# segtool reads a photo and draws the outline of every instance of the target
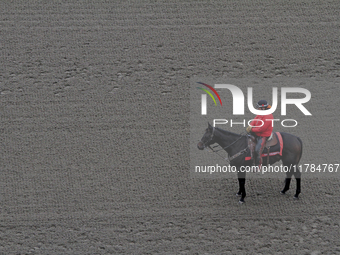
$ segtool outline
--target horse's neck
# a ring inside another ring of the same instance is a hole
[[[241,136],[236,135],[232,133],[228,133],[224,134],[221,132],[216,132],[216,142],[223,148],[228,152],[228,154],[234,153],[234,152],[239,150],[240,145],[242,144],[241,142],[237,142],[238,139],[241,140]]]

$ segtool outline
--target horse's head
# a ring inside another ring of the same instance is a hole
[[[214,138],[214,129],[208,122],[208,127],[205,132],[205,133],[202,138],[197,145],[197,146],[199,150],[203,150],[205,147],[209,146],[214,143],[215,143]]]

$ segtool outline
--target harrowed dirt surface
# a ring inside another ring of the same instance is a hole
[[[75,1],[49,3],[45,1],[1,2],[0,7],[1,16],[0,129],[1,152],[0,191],[0,254],[336,254],[340,253],[339,178],[308,178],[302,180],[302,192],[298,201],[292,200],[296,180],[292,180],[291,189],[285,196],[279,195],[284,179],[248,179],[246,185],[247,195],[245,204],[239,205],[235,196],[238,186],[237,179],[205,179],[191,178],[189,171],[189,90],[190,78],[199,77],[262,79],[285,77],[339,82],[340,57],[339,52],[339,1],[273,1],[123,1],[86,3]],[[313,121],[302,122],[306,130],[304,154],[317,159],[319,150],[338,151],[338,125],[339,88],[335,87],[328,90],[321,106],[310,103],[314,114],[324,116],[325,125],[333,125],[334,133],[323,133],[313,127]],[[325,137],[335,136],[326,147],[318,148],[318,135]],[[319,96],[312,91],[314,99]]]

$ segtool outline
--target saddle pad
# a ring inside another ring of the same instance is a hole
[[[281,134],[279,132],[275,132],[279,141],[275,146],[270,147],[270,151],[269,156],[273,156],[279,154],[281,156],[282,156],[283,144],[283,140]],[[266,152],[268,151],[266,147],[265,147],[261,156],[261,157],[265,157],[269,154]],[[249,157],[245,157],[245,160],[251,160],[251,159],[250,155]]]

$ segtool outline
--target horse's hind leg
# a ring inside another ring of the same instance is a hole
[[[238,179],[239,183],[239,190],[236,194],[236,196],[241,196],[242,195],[242,191],[240,181],[240,179]]]
[[[296,181],[296,192],[294,196],[295,199],[298,199],[298,197],[301,192],[301,173],[298,169],[298,172],[295,172],[294,174]]]
[[[285,185],[283,189],[283,190],[279,193],[284,194],[288,191],[290,186],[291,178],[286,177],[285,181]]]
[[[291,181],[291,178],[293,173],[290,171],[291,172],[287,172],[286,175],[285,181],[285,185],[283,189],[280,193],[283,194],[285,194],[289,189]]]
[[[286,173],[285,185],[283,190],[279,193],[284,194],[289,190],[292,175],[294,174],[294,176],[296,180],[297,185],[296,186],[296,192],[294,196],[295,199],[298,199],[298,197],[301,192],[301,172],[296,168],[298,167],[291,167],[291,169],[290,171]]]
[[[286,173],[286,177],[284,189],[280,192],[285,195],[285,192],[289,190],[292,175],[294,174],[295,177],[297,182],[296,188],[296,192],[294,196],[297,199],[301,191],[301,173],[299,169],[298,164],[301,158],[302,154],[302,142],[299,138],[295,138],[286,139],[284,143],[287,145],[283,147],[283,152],[282,154],[284,155],[281,159],[284,166],[289,168],[288,169],[290,170]],[[288,138],[288,134],[283,133],[286,138]]]

